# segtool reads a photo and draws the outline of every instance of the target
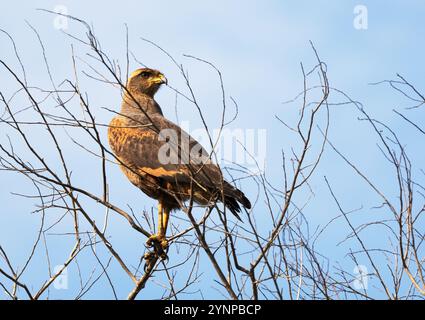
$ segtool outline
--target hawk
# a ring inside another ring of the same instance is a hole
[[[252,208],[250,202],[242,192],[224,180],[220,168],[210,160],[209,155],[201,145],[178,126],[164,117],[161,108],[154,99],[154,95],[163,84],[167,84],[167,80],[163,74],[157,70],[146,68],[141,68],[132,73],[127,82],[120,111],[111,121],[108,128],[108,138],[110,146],[118,161],[121,169],[130,182],[150,197],[158,200],[158,231],[148,239],[147,245],[154,246],[162,257],[166,257],[165,252],[168,246],[166,234],[170,213],[174,210],[181,208],[184,202],[190,200],[202,205],[211,205],[220,200],[238,219],[241,208],[239,204],[248,209]]]

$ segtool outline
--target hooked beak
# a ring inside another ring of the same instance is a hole
[[[154,79],[155,83],[162,84],[166,84],[166,85],[168,84],[168,80],[167,79],[163,74],[160,74]]]

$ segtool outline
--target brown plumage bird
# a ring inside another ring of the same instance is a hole
[[[147,240],[149,245],[159,245],[164,255],[167,246],[166,233],[170,212],[175,209],[181,208],[183,202],[190,199],[202,205],[212,204],[216,201],[222,201],[229,210],[239,219],[240,203],[246,208],[251,208],[250,202],[243,193],[224,180],[221,171],[218,166],[212,163],[207,153],[197,141],[192,138],[178,126],[164,117],[161,108],[153,98],[160,86],[167,83],[165,76],[157,70],[143,68],[135,71],[129,77],[124,95],[120,113],[110,122],[108,132],[109,143],[120,164],[122,170],[129,180],[133,184],[149,196],[158,200],[158,232]]]

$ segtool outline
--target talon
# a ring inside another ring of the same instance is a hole
[[[147,261],[152,260],[153,256],[154,258],[154,253],[152,252],[148,252],[144,254],[143,259]]]
[[[164,237],[156,234],[149,237],[146,242],[146,246],[154,249],[154,252],[149,252],[145,254],[144,258],[147,262],[153,259],[155,256],[160,258],[163,260],[168,260],[168,257],[166,252],[168,248],[168,240]]]
[[[146,262],[145,261],[144,269],[145,273],[147,272],[148,268],[151,263],[152,260],[154,259],[155,255],[153,252],[147,252],[146,254],[145,252],[144,258]]]
[[[147,239],[146,242],[146,246],[148,247],[152,247],[154,242],[154,239],[155,235],[153,235]]]
[[[168,260],[168,256],[164,250],[160,255],[161,260]]]
[[[155,235],[152,235],[147,239],[146,244],[147,247],[153,247],[155,243],[158,243],[159,242],[158,235],[154,234]]]
[[[146,246],[150,247],[154,247],[156,243],[157,244],[159,245],[164,249],[168,248],[168,240],[165,239],[165,237],[154,234],[156,235],[152,235],[148,238],[146,242]]]
[[[167,256],[168,246],[168,241],[164,239],[165,240],[162,240],[160,244],[161,246],[160,250],[159,255],[162,260],[168,260],[168,254]]]
[[[160,243],[163,250],[166,251],[164,250],[168,249],[168,239],[167,241],[164,237]]]

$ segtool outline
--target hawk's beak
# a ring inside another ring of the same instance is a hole
[[[168,80],[167,79],[163,74],[159,74],[154,80],[155,83],[162,84],[166,84],[166,85],[168,84]]]

